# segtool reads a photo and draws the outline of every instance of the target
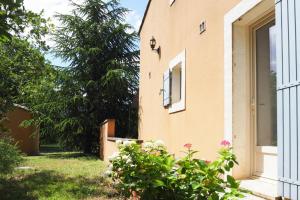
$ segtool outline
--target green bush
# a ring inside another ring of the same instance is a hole
[[[11,139],[5,138],[6,139],[2,139],[4,138],[0,139],[0,175],[6,175],[12,172],[22,161],[23,160],[21,154],[16,145],[14,145]]]
[[[142,145],[128,141],[124,142],[118,141],[119,151],[110,157],[111,164],[106,174],[111,176],[122,194],[126,197],[134,195],[141,199],[172,200],[187,200],[191,199],[204,200],[215,200],[238,199],[243,196],[239,189],[239,184],[232,176],[228,175],[231,169],[237,164],[236,157],[233,153],[229,142],[222,141],[222,147],[219,152],[219,158],[215,161],[211,162],[206,160],[196,159],[193,157],[196,152],[191,149],[191,144],[184,145],[186,156],[180,159],[176,160],[172,154],[168,153],[162,141],[151,142],[147,142]]]

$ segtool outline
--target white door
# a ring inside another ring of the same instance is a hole
[[[252,103],[254,115],[254,153],[253,174],[257,176],[273,179],[277,179],[277,112],[276,89],[276,43],[275,20],[270,20],[262,23],[253,30],[253,47],[254,60],[253,58],[254,67],[253,96]]]

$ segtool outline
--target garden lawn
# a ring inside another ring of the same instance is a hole
[[[81,199],[96,200],[118,199],[115,189],[114,191],[109,182],[102,177],[105,170],[105,164],[101,161],[94,157],[75,152],[49,152],[47,153],[43,153],[39,156],[25,157],[25,162],[11,175],[7,177],[0,177],[0,200],[33,200],[37,199],[42,200],[77,200]]]

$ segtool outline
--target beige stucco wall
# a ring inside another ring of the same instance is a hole
[[[119,151],[118,147],[116,142],[119,140],[124,142],[125,141],[135,141],[140,144],[144,141],[139,140],[122,138],[116,138],[115,135],[115,120],[113,119],[108,119],[101,123],[100,125],[100,129],[99,136],[100,140],[99,142],[100,146],[99,153],[100,159],[106,162],[107,163],[109,163],[109,157],[114,154],[114,153]]]
[[[119,151],[115,142],[117,140],[109,140],[109,138],[114,138],[115,136],[115,120],[111,119],[107,119],[109,120],[105,120],[100,126],[100,142],[100,150],[99,155],[100,153],[100,159],[104,160],[104,161],[108,162],[108,157],[112,155],[114,152]]]
[[[171,151],[179,155],[183,149],[183,145],[188,142],[192,143],[195,149],[199,150],[199,156],[208,159],[214,159],[220,142],[224,136],[224,38],[224,15],[237,4],[241,0],[210,0],[209,2],[205,0],[177,0],[170,8],[169,1],[156,0],[152,0],[142,29],[140,34],[141,40],[141,65],[140,88],[140,122],[139,131],[140,139],[147,140],[156,139],[160,139],[164,140]],[[186,110],[178,113],[169,114],[167,109],[162,106],[162,95],[159,94],[163,86],[162,81],[163,74],[168,68],[170,61],[176,56],[186,48]],[[161,59],[156,53],[152,51],[149,45],[149,41],[153,35],[157,39],[157,44],[161,46]],[[207,30],[201,35],[199,29],[200,22],[206,20]]]
[[[109,162],[109,157],[113,155],[114,153],[119,151],[117,146],[116,144],[116,140],[107,140],[105,143],[104,149],[105,148],[103,160],[104,161],[107,163]]]
[[[39,131],[36,131],[36,128],[32,126],[25,128],[20,126],[20,125],[24,120],[28,120],[32,119],[32,114],[27,110],[23,108],[19,107],[14,107],[12,110],[7,113],[7,120],[4,125],[10,130],[9,134],[10,134],[17,144],[17,145],[24,154],[29,155],[35,155],[39,154]]]
[[[140,32],[141,42],[141,66],[140,89],[140,116],[139,131],[140,139],[145,140],[161,139],[165,141],[170,151],[180,156],[184,143],[191,142],[199,152],[199,158],[215,159],[220,141],[229,134],[231,140],[240,165],[233,170],[233,175],[239,178],[245,178],[252,175],[252,154],[253,150],[250,119],[250,81],[251,77],[250,68],[250,41],[249,37],[250,26],[256,21],[274,9],[274,0],[212,0],[208,1],[202,0],[178,0],[170,7],[168,1],[152,0],[143,27]],[[170,61],[185,49],[186,51],[186,111],[170,114],[162,105],[162,95],[160,91],[163,87],[163,73],[168,69]],[[157,45],[161,46],[161,57],[151,50],[149,41],[153,35],[157,39]],[[200,35],[199,26],[201,21],[206,21],[207,30]],[[233,93],[224,90],[226,86],[225,81],[230,81],[229,86]],[[227,101],[233,106],[225,112],[224,102],[227,107]],[[230,64],[229,71],[223,72],[226,64]],[[229,125],[225,118],[230,116]],[[228,38],[225,44],[224,37]],[[230,126],[230,134],[227,126]],[[226,121],[226,128],[223,122]]]

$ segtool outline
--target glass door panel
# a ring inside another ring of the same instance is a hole
[[[256,32],[256,61],[257,81],[257,85],[256,89],[257,93],[257,146],[277,146],[277,115],[276,108],[277,110],[276,91],[276,37],[275,31],[274,20],[260,28]]]
[[[277,107],[276,84],[276,36],[275,21],[271,21],[255,29],[253,38],[255,38],[254,43],[255,61],[254,59],[255,67],[255,77],[254,86],[256,103],[255,122],[255,147],[254,158],[255,156],[254,165],[254,175],[273,179],[277,179]]]

